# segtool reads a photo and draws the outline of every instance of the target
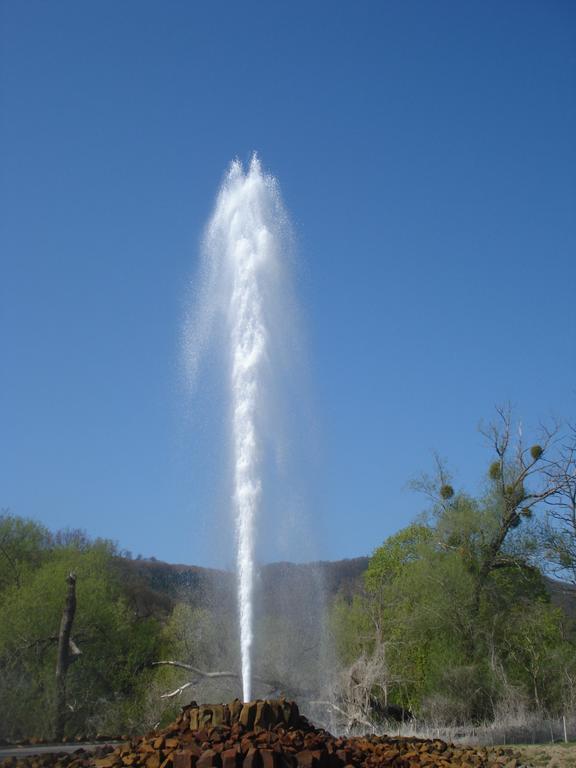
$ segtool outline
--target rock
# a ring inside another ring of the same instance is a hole
[[[166,738],[165,741],[165,745],[166,749],[168,749],[172,750],[178,748],[179,744],[179,740],[175,738]]]
[[[242,761],[242,757],[241,753],[237,747],[224,750],[221,754],[222,762],[222,768],[240,768]]]
[[[260,750],[262,761],[262,768],[278,768],[279,764],[279,754],[281,753],[276,752],[272,749],[267,749],[265,748]]]
[[[198,758],[198,756],[189,750],[179,752],[175,752],[172,757],[173,763],[173,768],[195,768]]]
[[[95,768],[113,768],[117,763],[117,758],[115,755],[108,757],[95,759],[94,764]]]
[[[218,752],[213,749],[206,749],[202,754],[198,760],[195,768],[221,768],[222,763],[221,756]]]
[[[228,705],[230,714],[230,723],[238,722],[241,710],[242,710],[243,704],[240,700],[236,698]]]
[[[162,762],[160,752],[155,752],[150,754],[145,763],[146,768],[160,768],[161,762]],[[108,768],[107,766],[103,766],[100,768]]]
[[[307,750],[302,750],[297,753],[298,768],[319,768],[319,767],[312,751],[305,749]]]
[[[274,721],[274,712],[268,701],[257,701],[256,706],[254,725],[254,731],[268,730],[275,725],[278,724],[278,720]]]
[[[177,720],[166,728],[146,735],[139,739],[126,739],[113,749],[109,746],[99,746],[93,755],[79,750],[72,754],[49,754],[40,756],[11,758],[0,762],[0,768],[453,768],[521,768],[515,754],[509,750],[491,750],[449,745],[438,739],[394,738],[370,735],[360,738],[337,738],[313,726],[300,713],[296,704],[282,699],[242,703],[237,699],[230,703],[198,706],[195,702],[183,708]]]
[[[247,730],[252,730],[254,723],[256,712],[256,703],[252,703],[248,702],[243,705],[239,717],[239,723]]]
[[[243,764],[243,768],[262,768],[262,763],[261,756],[259,750],[255,748],[248,749],[248,751],[244,759]]]

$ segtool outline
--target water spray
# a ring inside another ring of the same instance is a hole
[[[262,456],[265,433],[263,412],[268,398],[270,357],[281,343],[277,333],[284,323],[278,315],[283,285],[278,278],[282,270],[281,257],[284,250],[286,216],[282,205],[276,180],[263,172],[258,158],[254,155],[246,172],[238,160],[232,163],[219,192],[215,208],[207,229],[203,247],[204,283],[200,304],[191,326],[196,337],[190,347],[189,361],[193,368],[215,320],[219,321],[226,350],[230,400],[230,436],[232,460],[232,499],[236,531],[237,590],[239,615],[243,697],[245,701],[251,700],[253,623],[254,617],[253,596],[254,588],[256,527],[262,496]]]

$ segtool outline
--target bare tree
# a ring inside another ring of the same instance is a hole
[[[80,652],[72,640],[71,635],[76,609],[76,577],[75,573],[70,573],[66,579],[68,585],[65,603],[61,621],[58,639],[56,674],[56,690],[54,735],[57,741],[61,741],[64,735],[66,716],[66,682],[69,665],[76,659]]]
[[[552,456],[559,440],[559,425],[541,425],[539,441],[527,448],[520,428],[514,436],[511,407],[497,407],[497,420],[480,429],[493,448],[496,458],[490,467],[489,473],[497,491],[500,504],[500,512],[495,529],[481,551],[474,596],[474,612],[478,613],[481,596],[489,576],[496,569],[516,565],[504,551],[504,543],[511,530],[517,527],[523,517],[531,517],[536,506],[557,496],[562,487],[562,481],[555,470],[559,460]]]
[[[556,520],[576,534],[576,525],[574,465],[576,454],[574,430],[570,441],[564,441],[558,423],[540,426],[537,442],[527,445],[521,428],[515,429],[510,406],[496,407],[496,420],[479,428],[494,452],[494,460],[488,469],[493,491],[492,502],[496,512],[492,525],[481,531],[474,549],[474,555],[469,564],[474,577],[474,591],[472,601],[473,617],[478,615],[482,598],[491,574],[497,569],[517,567],[526,563],[525,558],[512,553],[506,545],[510,533],[526,518],[531,518],[536,508],[546,504]],[[446,512],[460,501],[453,488],[442,461],[436,456],[436,478],[425,477],[413,484],[414,488],[432,499],[437,509]],[[572,535],[572,541],[576,577],[576,538]],[[437,544],[443,548],[450,548],[447,542],[441,541]]]
[[[551,484],[558,486],[555,494],[546,499],[547,513],[543,531],[547,559],[554,574],[576,584],[576,425],[570,425],[560,445],[557,458],[544,469]]]

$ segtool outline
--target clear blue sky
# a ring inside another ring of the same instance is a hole
[[[130,551],[173,561],[219,565],[226,561],[225,533],[217,517],[219,461],[209,436],[218,414],[199,414],[191,431],[180,379],[179,343],[187,288],[198,257],[198,244],[223,172],[234,155],[244,160],[257,149],[267,170],[277,176],[293,220],[302,268],[298,287],[308,339],[317,457],[303,504],[314,523],[317,556],[327,559],[366,554],[420,511],[424,502],[406,490],[406,480],[431,467],[433,450],[448,458],[459,483],[476,489],[487,459],[476,425],[500,402],[511,400],[526,426],[550,415],[576,416],[576,3],[515,1],[234,2],[3,0],[0,5],[1,168],[0,293],[0,505],[56,528],[70,526],[115,539]]]

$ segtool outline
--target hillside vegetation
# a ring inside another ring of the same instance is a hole
[[[576,713],[576,555],[576,476],[574,472],[574,431],[547,432],[526,446],[514,440],[510,416],[501,410],[498,423],[486,430],[492,454],[487,456],[483,493],[474,496],[455,486],[441,463],[435,474],[416,483],[426,500],[421,517],[377,546],[370,558],[302,565],[279,563],[261,567],[258,580],[254,655],[257,696],[285,693],[303,702],[309,711],[332,712],[339,727],[376,728],[392,716],[406,721],[416,717],[438,727],[541,720]],[[66,735],[137,732],[173,718],[182,704],[190,700],[226,700],[239,693],[234,575],[222,571],[131,558],[107,541],[92,541],[79,531],[51,532],[40,524],[6,513],[0,516],[0,737],[10,740],[34,737],[48,738],[53,734],[56,695],[55,668],[68,573],[76,574],[76,608],[66,686]]]

